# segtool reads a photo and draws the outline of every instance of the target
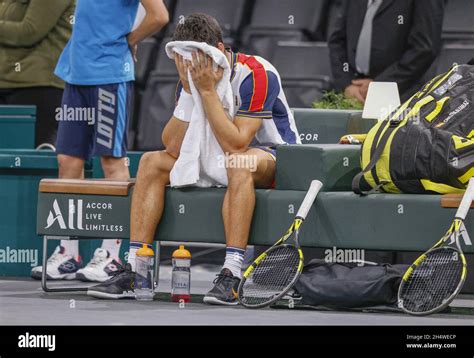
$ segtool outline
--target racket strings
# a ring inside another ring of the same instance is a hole
[[[300,262],[300,256],[298,250],[293,246],[286,245],[279,246],[268,252],[266,257],[257,265],[249,277],[245,281],[242,286],[240,294],[240,298],[243,303],[252,306],[264,304],[273,300],[290,286],[294,281],[298,273],[298,269]]]
[[[437,308],[445,304],[446,300],[452,296],[456,291],[462,278],[463,264],[459,252],[452,249],[440,249],[428,253],[424,261],[418,266],[414,270],[402,287],[401,296],[404,308],[411,312],[417,313],[427,312]]]

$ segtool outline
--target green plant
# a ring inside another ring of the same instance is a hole
[[[363,104],[358,101],[354,99],[349,99],[345,97],[343,93],[339,93],[334,91],[328,91],[324,93],[324,94],[321,100],[313,103],[313,108],[320,109],[344,109],[363,110]]]

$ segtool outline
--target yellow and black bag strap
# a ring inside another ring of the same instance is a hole
[[[403,120],[406,111],[402,111],[395,116],[397,109],[390,115],[394,117],[387,121],[387,124],[381,126],[377,132],[371,149],[370,160],[365,168],[353,178],[352,185],[352,191],[359,195],[365,196],[379,190],[386,183],[379,181],[375,171],[376,164],[382,155],[391,135],[398,127]],[[362,180],[366,173],[370,172],[373,171],[373,176],[377,184],[376,187],[369,191],[362,191],[361,186]],[[417,97],[415,93],[407,102],[405,109],[411,107],[412,103],[416,103]],[[381,134],[384,130],[386,131],[382,134]]]
[[[397,129],[402,120],[397,119],[389,120],[389,126],[378,142],[376,149],[372,155],[370,160],[366,167],[353,178],[352,185],[352,189],[357,195],[365,196],[380,189],[385,183],[381,181],[376,187],[369,191],[363,191],[361,188],[361,183],[363,178],[365,174],[371,171],[375,167],[383,152],[393,131]]]

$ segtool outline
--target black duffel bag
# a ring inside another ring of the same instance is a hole
[[[335,309],[354,308],[362,308],[378,306],[391,306],[396,307],[397,293],[400,282],[409,265],[399,265],[364,263],[329,263],[323,260],[317,259],[311,261],[304,267],[302,275],[294,287],[295,291],[302,297],[301,305],[322,306]]]

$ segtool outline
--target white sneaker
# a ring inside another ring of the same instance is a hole
[[[55,250],[52,255],[48,258],[47,269],[47,280],[74,280],[76,277],[76,272],[81,268],[81,263],[76,260],[73,256],[67,254],[62,246],[57,246]],[[32,278],[40,280],[42,275],[42,266],[37,266],[32,269],[31,274]]]
[[[97,248],[94,253],[92,260],[83,268],[77,271],[76,278],[82,281],[104,282],[111,278],[118,270],[121,265],[120,259],[116,259],[112,258],[107,250],[101,248]]]

